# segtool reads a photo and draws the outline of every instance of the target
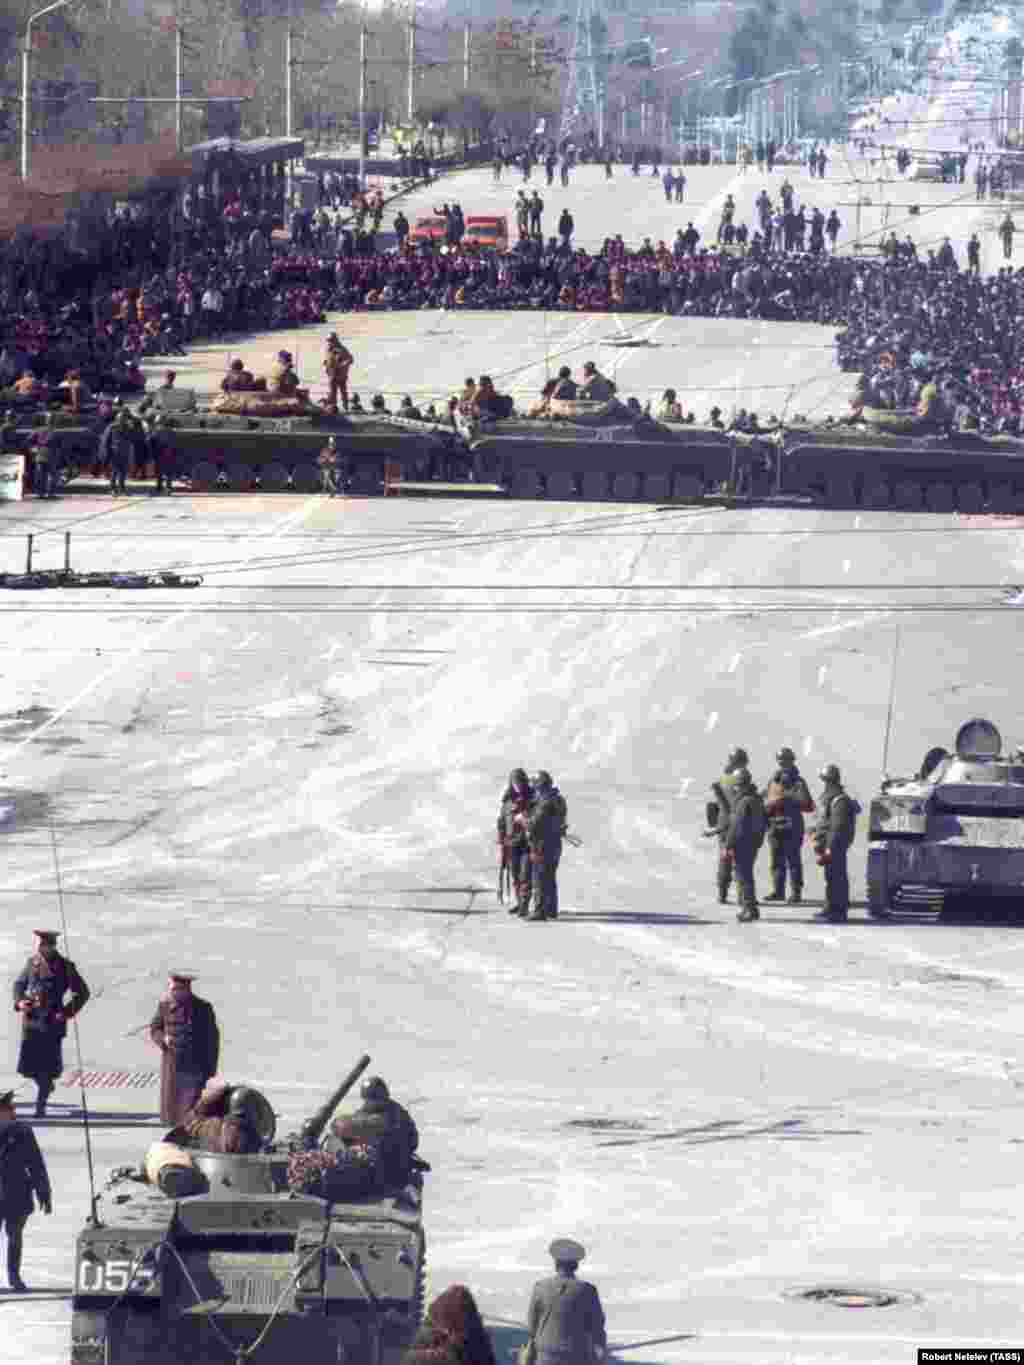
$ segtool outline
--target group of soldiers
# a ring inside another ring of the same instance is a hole
[[[499,899],[503,901],[506,882],[510,893],[509,913],[533,921],[556,919],[558,915],[557,871],[567,830],[567,803],[548,772],[541,769],[531,781],[524,768],[512,769],[507,786],[502,794],[497,821],[497,843],[499,855]]]
[[[740,909],[736,919],[745,924],[760,919],[753,865],[766,838],[769,844],[772,890],[765,901],[786,901],[787,878],[789,886],[788,904],[801,904],[804,885],[802,847],[806,832],[812,836],[816,861],[823,869],[826,885],[824,910],[814,918],[827,922],[846,922],[849,909],[848,853],[855,836],[859,803],[844,790],[838,766],[830,763],[818,774],[824,785],[818,804],[817,824],[807,831],[804,817],[815,812],[816,805],[791,748],[781,747],[776,756],[777,768],[766,788],[759,792],[751,776],[747,751],[739,746],[730,752],[722,776],[710,785],[715,798],[707,807],[708,824],[719,843],[717,882],[719,904],[727,904],[729,888],[735,875]]]

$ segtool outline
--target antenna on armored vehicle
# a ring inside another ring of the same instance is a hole
[[[896,680],[897,662],[901,636],[901,628],[897,627],[893,650],[887,714],[883,752],[882,769],[883,777],[888,775],[888,766],[887,762],[890,742]]]
[[[83,1128],[90,1192],[90,1223],[94,1226],[100,1226],[98,1211],[98,1197],[96,1192],[89,1111],[78,1019],[76,1013],[71,1020],[74,1035],[83,1120]],[[57,898],[65,947],[70,955],[70,945],[64,899],[62,878],[52,813],[48,820],[49,825]]]

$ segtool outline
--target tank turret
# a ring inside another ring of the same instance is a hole
[[[955,905],[964,908],[1024,901],[1024,756],[1019,749],[1005,756],[1001,733],[991,721],[979,717],[963,724],[957,732],[952,753],[939,746],[928,750],[918,771],[911,777],[886,779],[870,807],[868,867],[869,912],[877,918],[902,913],[940,912]]]

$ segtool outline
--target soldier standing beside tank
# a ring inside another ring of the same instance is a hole
[[[737,747],[730,752],[721,778],[711,784],[711,789],[716,799],[713,820],[719,843],[719,853],[717,869],[718,904],[727,903],[729,889],[732,879],[733,866],[732,859],[727,856],[727,838],[729,830],[736,774],[738,770],[746,766],[749,760],[745,749]]]
[[[539,1280],[533,1287],[527,1317],[527,1329],[536,1353],[536,1365],[592,1365],[605,1359],[607,1354],[604,1312],[597,1289],[593,1284],[576,1279],[576,1271],[585,1254],[584,1248],[572,1239],[562,1238],[552,1242],[548,1250],[555,1263],[555,1275]]]
[[[839,768],[833,763],[822,770],[820,776],[825,785],[820,798],[820,815],[814,834],[814,845],[818,863],[823,867],[826,885],[824,910],[815,918],[822,921],[841,923],[847,921],[849,906],[848,852],[855,836],[856,818],[861,806],[843,789]]]
[[[726,855],[733,864],[741,909],[736,918],[742,923],[756,921],[760,918],[754,879],[754,864],[765,835],[767,820],[762,800],[747,769],[742,767],[734,773],[733,802],[726,842]]]
[[[508,786],[503,793],[497,821],[497,838],[500,857],[499,880],[507,867],[513,900],[508,913],[525,917],[529,911],[532,887],[531,882],[531,867],[525,817],[534,799],[534,793],[524,768],[516,768],[510,773]]]
[[[791,889],[788,904],[801,904],[804,879],[801,858],[801,848],[804,837],[804,815],[815,811],[814,802],[806,783],[797,767],[794,750],[784,746],[776,756],[779,767],[762,795],[768,820],[768,832],[773,888],[766,901],[784,901],[788,871]]]
[[[6,1232],[6,1253],[8,1281],[12,1290],[19,1293],[27,1292],[27,1287],[21,1277],[21,1268],[24,1226],[33,1211],[33,1193],[45,1215],[52,1214],[52,1194],[47,1168],[34,1134],[29,1126],[15,1117],[13,1090],[0,1094],[0,1224]]]
[[[195,973],[179,971],[170,973],[167,995],[160,1000],[150,1025],[150,1039],[162,1051],[161,1074],[161,1120],[175,1127],[181,1125],[198,1101],[207,1082],[217,1071],[220,1043],[219,1032],[213,1007],[191,991]]]
[[[90,996],[89,989],[72,962],[61,955],[57,947],[58,931],[36,930],[38,948],[14,982],[14,1009],[22,1015],[22,1037],[17,1069],[19,1074],[35,1081],[38,1088],[35,1117],[44,1117],[47,1102],[56,1081],[63,1071],[62,1043],[67,1031],[67,1024],[86,1004]],[[65,1003],[65,998],[70,992],[72,1001]]]
[[[533,781],[535,796],[528,813],[523,819],[529,842],[529,857],[532,875],[533,906],[528,918],[533,921],[558,918],[558,893],[556,875],[562,851],[562,844],[567,822],[567,806],[563,796],[555,785],[549,772],[540,769]]]

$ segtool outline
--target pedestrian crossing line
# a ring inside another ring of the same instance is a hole
[[[147,1088],[157,1083],[157,1072],[151,1071],[82,1070],[76,1069],[65,1073],[58,1079],[58,1085],[65,1087],[106,1088]]]

